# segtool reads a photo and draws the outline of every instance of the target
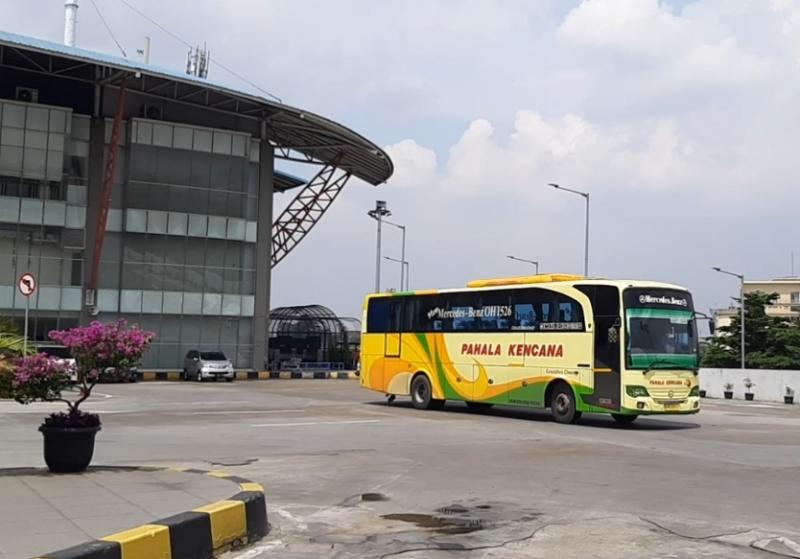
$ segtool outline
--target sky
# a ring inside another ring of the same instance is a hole
[[[590,275],[668,281],[691,289],[698,310],[728,306],[738,291],[737,279],[711,271],[715,265],[758,280],[790,275],[792,250],[800,273],[800,181],[800,3],[795,0],[481,0],[328,1],[218,0],[80,0],[77,45],[114,54],[120,52],[101,21],[95,4],[131,59],[149,35],[152,39],[151,63],[179,69],[185,67],[186,47],[129,8],[126,1],[190,44],[207,42],[212,58],[210,77],[247,91],[253,89],[213,63],[216,59],[285,102],[340,121],[386,149],[395,163],[395,176],[378,188],[353,179],[307,238],[273,270],[272,307],[322,303],[342,315],[359,316],[364,294],[374,289],[376,225],[366,214],[378,199],[386,201],[395,222],[406,226],[411,289],[457,287],[472,279],[532,273],[532,265],[506,259],[507,254],[540,262],[541,272],[583,272],[584,199],[546,186],[551,182],[590,193]],[[57,41],[63,38],[63,0],[0,0],[0,29]],[[400,257],[400,230],[388,226],[383,233],[384,256]],[[399,288],[400,265],[386,261],[382,267],[382,289]],[[276,213],[291,200],[286,193],[277,200]]]

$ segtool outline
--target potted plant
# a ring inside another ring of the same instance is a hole
[[[785,391],[784,400],[785,404],[793,404],[794,396],[794,389],[788,386],[787,385]]]
[[[744,383],[746,388],[745,395],[745,399],[748,401],[753,401],[754,397],[754,395],[751,390],[754,385],[755,387],[755,384],[749,378],[745,378]]]
[[[724,384],[724,398],[727,399],[732,399],[733,397],[733,390],[734,386],[733,383],[728,382]]]
[[[59,401],[67,404],[67,412],[55,413],[46,419],[39,429],[44,436],[44,457],[50,471],[60,473],[84,471],[92,460],[95,436],[102,426],[98,415],[81,411],[78,407],[88,399],[102,372],[109,368],[128,370],[136,365],[154,337],[153,333],[144,331],[136,326],[128,328],[124,320],[104,324],[96,321],[87,326],[82,326],[62,331],[51,331],[49,335],[52,340],[68,348],[75,361],[78,397],[71,401],[63,398],[61,393],[70,383],[65,364],[42,353],[18,359],[13,385],[14,398],[24,405],[34,401]]]

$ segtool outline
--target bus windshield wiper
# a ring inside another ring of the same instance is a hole
[[[652,370],[657,370],[660,369],[654,366],[660,364],[669,365],[675,367],[681,367],[680,363],[663,359],[656,359],[650,363],[648,367],[642,371],[642,374],[646,374]]]

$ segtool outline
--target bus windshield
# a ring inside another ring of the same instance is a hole
[[[637,369],[693,369],[697,367],[697,338],[691,301],[686,293],[658,293],[654,294],[652,290],[647,293],[640,293],[630,294],[627,290],[625,295],[627,339],[626,355],[628,368]]]

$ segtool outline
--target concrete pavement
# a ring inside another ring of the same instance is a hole
[[[0,470],[0,494],[4,503],[0,510],[0,559],[17,559],[38,556],[113,534],[130,528],[227,498],[236,493],[237,487],[231,481],[211,476],[166,470],[150,471],[128,468],[110,468],[96,467],[83,474],[53,475],[42,469],[16,469]]]
[[[552,423],[546,413],[506,408],[475,415],[459,404],[449,404],[444,412],[421,412],[400,401],[388,407],[381,395],[364,391],[353,381],[277,381],[264,383],[200,384],[157,383],[105,386],[87,408],[103,412],[104,427],[97,439],[96,464],[160,463],[224,469],[266,486],[273,530],[263,542],[232,556],[241,559],[327,557],[664,557],[800,557],[800,474],[800,407],[706,400],[699,415],[679,418],[643,418],[630,429],[618,429],[609,417],[587,416],[581,426]],[[0,403],[0,466],[41,465],[41,442],[35,429],[45,410]]]

